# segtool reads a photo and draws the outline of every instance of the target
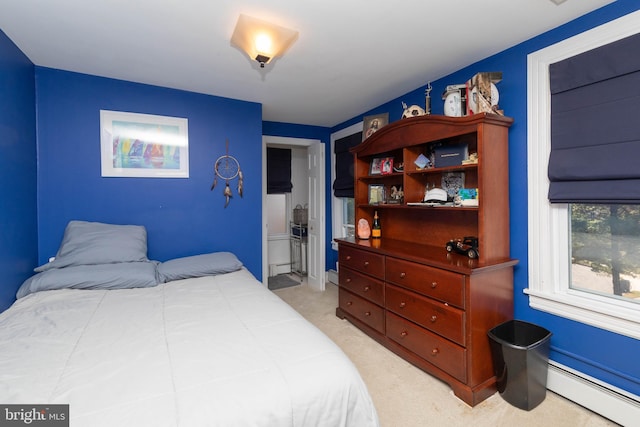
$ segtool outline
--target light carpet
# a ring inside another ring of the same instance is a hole
[[[338,301],[337,285],[327,283],[325,292],[318,292],[305,285],[281,289],[274,292],[339,345],[357,367],[367,386],[377,409],[382,427],[467,426],[483,427],[496,426],[512,427],[549,426],[585,427],[616,426],[616,424],[548,390],[545,400],[531,411],[521,410],[504,401],[498,393],[472,408],[455,396],[448,385],[408,363],[367,336],[347,321],[335,317],[335,311]]]

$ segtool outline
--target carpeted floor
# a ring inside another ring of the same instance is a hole
[[[279,275],[268,277],[268,288],[271,290],[276,290],[298,285],[302,282],[293,278],[288,274],[279,274]]]
[[[522,427],[544,426],[589,427],[616,426],[616,424],[551,392],[547,392],[545,400],[537,407],[530,411],[521,410],[504,401],[498,393],[472,408],[454,396],[449,386],[415,367],[380,345],[345,320],[338,319],[335,314],[338,298],[337,286],[327,282],[326,292],[315,291],[305,285],[276,290],[276,294],[332,339],[349,357],[357,367],[365,382],[376,406],[382,427],[423,427],[427,426]]]

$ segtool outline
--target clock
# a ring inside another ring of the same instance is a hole
[[[446,116],[459,117],[466,115],[466,85],[462,84],[463,85],[448,85],[443,95],[444,103],[444,113]]]
[[[460,92],[453,92],[448,94],[445,98],[444,110],[444,114],[447,116],[458,117],[462,116],[461,97]]]

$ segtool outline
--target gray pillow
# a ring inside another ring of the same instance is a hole
[[[132,225],[115,225],[96,222],[76,221],[70,221],[65,230],[62,242],[54,260],[42,266],[38,267],[33,271],[42,272],[54,268],[60,268],[70,266],[114,263],[119,262],[129,262],[148,261],[147,254],[147,234],[144,226]]]
[[[152,287],[158,285],[157,274],[157,262],[151,261],[144,262],[117,263],[94,265],[85,265],[73,266],[57,269],[52,269],[36,274],[25,281],[19,289],[16,295],[18,299],[35,292],[67,288],[80,289],[114,289]]]
[[[189,278],[228,273],[239,270],[243,264],[235,255],[229,252],[217,252],[212,253],[173,259],[159,264],[158,269],[159,280],[163,283],[169,281]]]

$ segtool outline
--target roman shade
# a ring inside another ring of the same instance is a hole
[[[285,149],[275,148],[267,147],[267,194],[275,194],[290,193],[292,189],[291,174],[291,149]]]
[[[640,54],[640,33],[550,65],[549,69],[551,96],[551,151],[548,168],[548,175],[550,182],[549,201],[559,203],[640,203]]]
[[[334,149],[335,157],[336,177],[333,184],[334,194],[335,197],[343,197],[354,198],[354,155],[348,150],[362,142],[362,131],[348,136],[335,141]]]

